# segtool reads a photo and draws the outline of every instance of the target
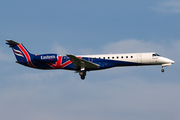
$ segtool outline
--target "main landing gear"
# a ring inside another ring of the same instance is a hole
[[[84,80],[86,75],[85,64],[82,60],[81,63],[79,74],[80,75],[82,80]]]
[[[86,75],[86,71],[80,71],[79,74],[80,75],[82,80],[84,80]]]

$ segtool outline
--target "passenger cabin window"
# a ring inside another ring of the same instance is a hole
[[[117,58],[118,59],[119,59],[118,55]]]
[[[128,58],[128,56],[125,57]]]
[[[105,57],[102,58],[105,59]]]
[[[110,57],[107,58],[110,59]]]
[[[133,58],[133,56],[130,57]]]
[[[123,58],[123,56],[120,57]]]
[[[114,57],[111,58],[114,59]]]

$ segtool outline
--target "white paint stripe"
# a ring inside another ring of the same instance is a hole
[[[17,52],[22,53],[21,51],[13,49],[13,50]]]
[[[25,57],[23,55],[15,53],[17,56]]]

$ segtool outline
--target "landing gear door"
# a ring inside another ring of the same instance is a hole
[[[142,63],[142,56],[143,55],[139,54],[137,56],[137,61],[138,63]]]

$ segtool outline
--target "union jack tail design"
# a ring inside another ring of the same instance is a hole
[[[35,67],[32,62],[32,59],[34,55],[29,52],[28,51],[21,43],[18,43],[11,40],[5,40],[9,43],[5,43],[7,44],[11,47],[14,53],[17,60],[17,63],[23,64],[31,67],[35,68]]]
[[[21,51],[17,50],[13,48],[12,48],[15,55],[19,56],[24,57],[24,56]]]

